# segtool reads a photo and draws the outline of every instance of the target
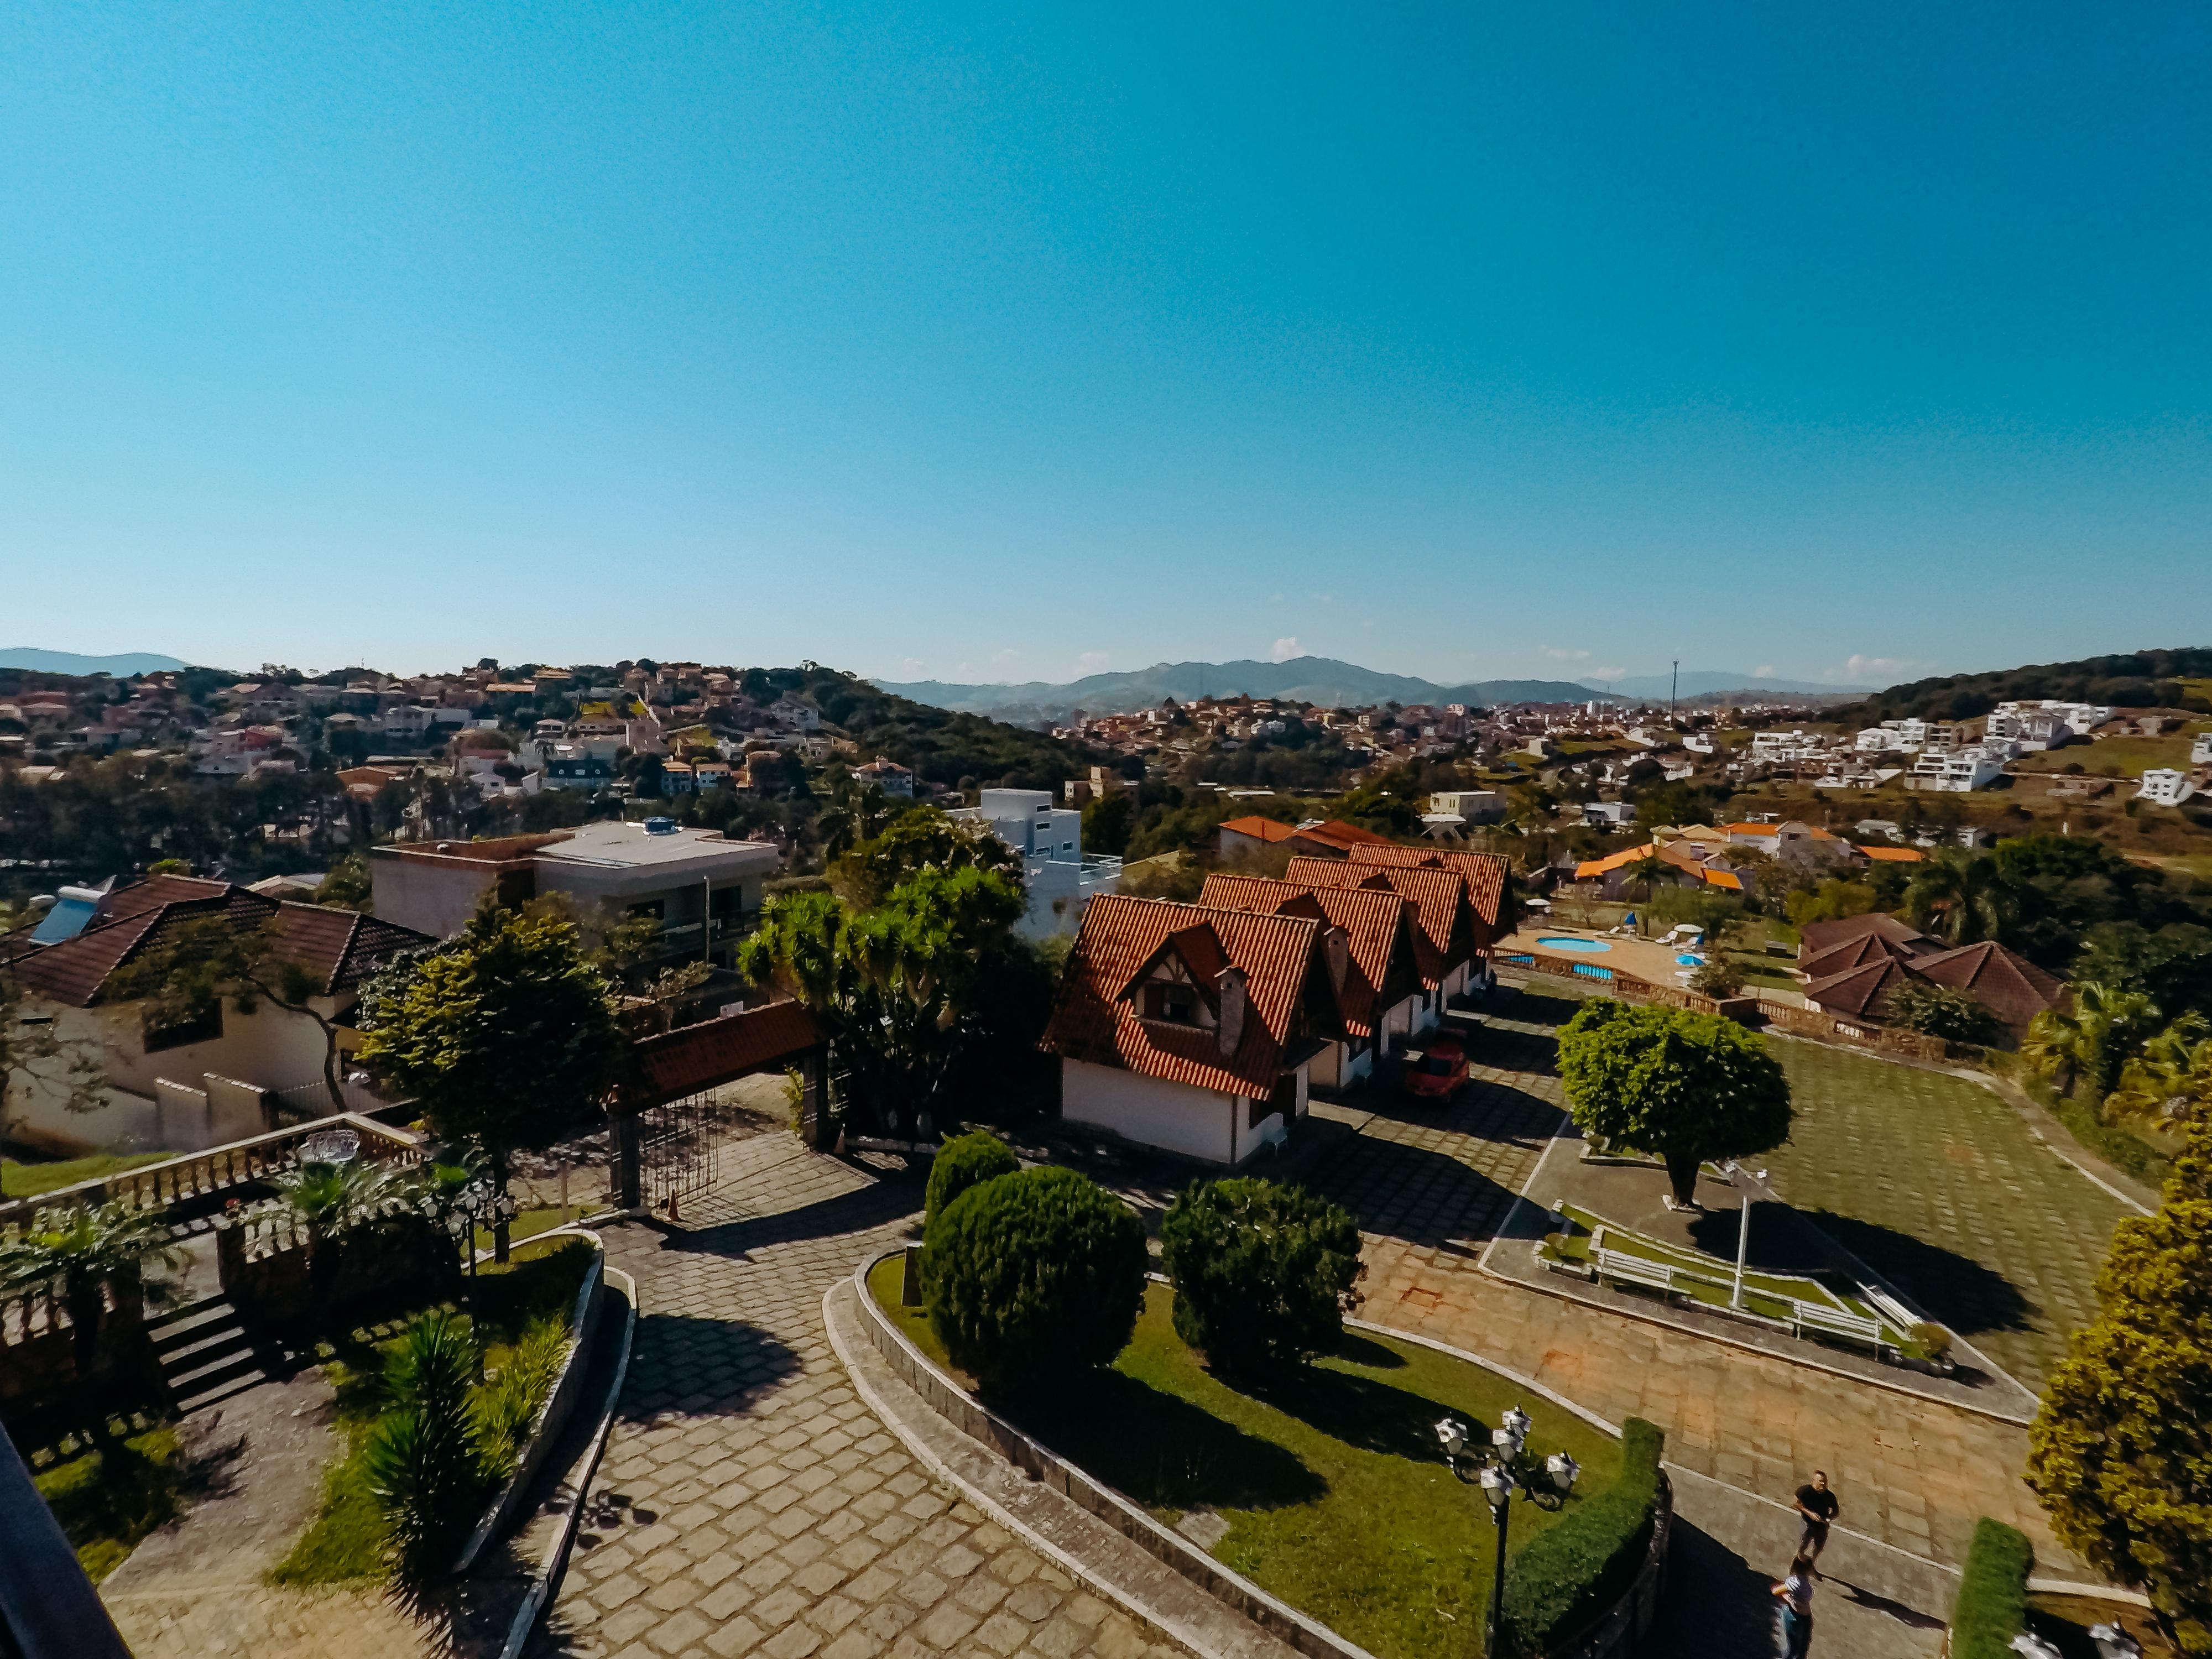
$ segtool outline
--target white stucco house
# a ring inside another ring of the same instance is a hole
[[[1081,811],[1056,805],[1049,791],[994,788],[981,790],[978,806],[954,809],[948,817],[981,824],[1023,856],[1027,907],[1018,930],[1033,939],[1075,930],[1091,898],[1118,890],[1122,860],[1110,857],[1085,857],[1081,848]]]

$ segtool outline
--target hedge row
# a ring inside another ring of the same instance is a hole
[[[2027,1583],[2034,1562],[2030,1540],[2017,1528],[1983,1516],[1975,1530],[1952,1616],[1950,1649],[1951,1659],[2009,1659],[2012,1639],[2025,1629],[2027,1599]]]
[[[1659,1496],[1664,1432],[1644,1419],[1630,1418],[1624,1425],[1621,1473],[1613,1486],[1574,1504],[1555,1525],[1513,1554],[1507,1564],[1504,1623],[1517,1652],[1541,1653],[1576,1633],[1626,1591],[1643,1562]]]

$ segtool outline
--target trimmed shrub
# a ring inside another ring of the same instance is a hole
[[[1663,1431],[1644,1419],[1632,1417],[1624,1424],[1621,1473],[1613,1486],[1573,1504],[1555,1526],[1539,1534],[1508,1559],[1503,1621],[1516,1652],[1547,1652],[1599,1616],[1631,1584],[1649,1543],[1660,1489]]]
[[[941,1212],[929,1231],[921,1260],[924,1301],[933,1328],[953,1363],[995,1391],[1017,1392],[1111,1362],[1129,1340],[1143,1299],[1147,1261],[1144,1231],[1137,1214],[1094,1182],[1073,1170],[1046,1167],[1007,1175],[968,1188]]]
[[[470,1399],[476,1356],[474,1344],[459,1318],[441,1310],[410,1325],[399,1347],[386,1363],[385,1378],[393,1407],[373,1428],[365,1456],[372,1494],[384,1516],[395,1568],[404,1582],[420,1585],[441,1577],[450,1566],[476,1516],[484,1489]]]
[[[1163,1224],[1164,1266],[1175,1288],[1174,1322],[1177,1333],[1218,1370],[1228,1375],[1254,1375],[1301,1364],[1340,1345],[1344,1313],[1358,1303],[1354,1285],[1363,1272],[1356,1222],[1345,1210],[1304,1189],[1257,1178],[1231,1178],[1194,1184],[1179,1196]]]
[[[1952,1615],[1949,1651],[1954,1659],[2008,1659],[2013,1638],[2026,1628],[2028,1579],[2033,1565],[2033,1547],[2026,1535],[2015,1528],[1985,1516],[1978,1521]]]
[[[933,1161],[926,1193],[924,1234],[939,1214],[969,1188],[1003,1175],[1018,1172],[1021,1166],[1017,1158],[999,1138],[981,1130],[948,1139],[939,1149]]]

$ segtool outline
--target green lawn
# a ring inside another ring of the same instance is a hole
[[[266,1575],[273,1584],[307,1585],[382,1579],[387,1573],[384,1520],[369,1490],[365,1455],[370,1432],[386,1406],[380,1366],[400,1334],[398,1324],[351,1333],[325,1364],[335,1389],[334,1418],[346,1448],[325,1469],[318,1512],[287,1553]],[[484,1349],[484,1370],[494,1375],[503,1366],[510,1346],[533,1317],[547,1312],[569,1312],[594,1253],[587,1240],[564,1240],[516,1248],[506,1267],[482,1263],[474,1285],[460,1300]]]
[[[1111,1370],[1045,1403],[1021,1402],[1008,1413],[1037,1437],[1170,1525],[1194,1510],[1212,1510],[1229,1523],[1212,1554],[1253,1582],[1384,1659],[1482,1654],[1495,1533],[1478,1488],[1455,1477],[1442,1462],[1431,1425],[1448,1413],[1470,1423],[1482,1440],[1506,1407],[1520,1401],[1537,1420],[1532,1451],[1568,1450],[1584,1466],[1583,1492],[1601,1491],[1619,1475],[1620,1443],[1484,1370],[1414,1345],[1349,1334],[1342,1350],[1265,1391],[1243,1392],[1217,1380],[1174,1333],[1168,1287],[1152,1285],[1134,1338]],[[919,1314],[897,1309],[897,1261],[892,1259],[870,1281],[879,1302],[942,1363],[942,1353]],[[1516,1548],[1555,1517],[1516,1502],[1511,1524]]]
[[[1916,1299],[1925,1310],[2039,1393],[2071,1333],[2094,1316],[2094,1280],[2122,1206],[2034,1138],[2011,1107],[1993,1092],[1967,1079],[1804,1042],[1773,1037],[1770,1046],[1790,1079],[1798,1115],[1790,1142],[1765,1157],[1777,1189],[1829,1234]]]
[[[87,1574],[97,1583],[120,1565],[139,1541],[172,1517],[179,1509],[177,1440],[172,1429],[161,1426],[117,1443],[104,1450],[86,1450],[35,1471],[34,1484],[73,1546]]]
[[[2152,738],[2136,736],[2108,738],[2085,744],[2070,744],[2063,748],[2023,755],[2017,763],[2022,772],[2060,773],[2071,764],[2079,764],[2088,775],[2119,778],[2139,778],[2143,771],[2154,768],[2188,769],[2191,739],[2187,732],[2201,728],[2201,722],[2193,722],[2184,732]]]
[[[13,1198],[36,1196],[174,1156],[158,1152],[131,1155],[99,1154],[56,1162],[24,1162],[0,1159],[0,1196]]]

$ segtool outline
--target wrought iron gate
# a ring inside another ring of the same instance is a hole
[[[722,1149],[729,1136],[732,1112],[719,1090],[678,1099],[640,1112],[636,1119],[643,1201],[654,1210],[666,1212],[673,1200],[679,1213],[686,1202],[707,1191],[720,1176]]]

